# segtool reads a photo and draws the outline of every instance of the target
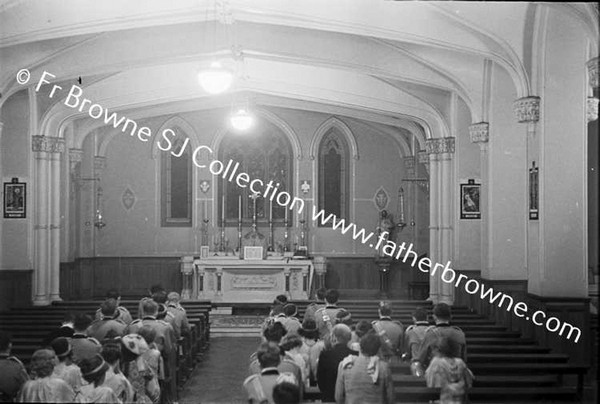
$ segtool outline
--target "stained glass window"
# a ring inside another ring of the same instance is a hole
[[[256,213],[258,225],[266,226],[269,220],[270,200],[273,190],[277,189],[275,195],[283,191],[288,192],[293,199],[293,153],[291,145],[284,133],[277,127],[267,122],[262,122],[249,134],[228,133],[224,138],[219,149],[219,159],[225,165],[231,160],[233,164],[240,163],[237,173],[246,172],[251,180],[260,179],[264,185],[256,184],[255,189],[261,191],[261,196],[256,199]],[[239,202],[241,196],[242,218],[244,225],[251,224],[254,210],[254,203],[250,186],[240,187],[236,182],[235,177],[231,182],[220,177],[219,196],[219,211],[222,205],[223,189],[225,193],[225,212],[226,226],[237,226],[239,213]],[[285,214],[285,208],[279,205],[274,197],[272,204],[273,221],[275,226],[283,226]],[[268,194],[266,200],[262,195],[270,182],[273,188]],[[292,223],[292,213],[288,212],[289,223]]]

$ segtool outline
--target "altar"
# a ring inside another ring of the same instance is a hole
[[[276,259],[266,259],[258,260],[240,259],[236,256],[217,256],[201,258],[186,256],[181,259],[181,270],[183,277],[182,298],[186,300],[205,299],[217,302],[260,302],[271,303],[277,295],[284,294],[293,300],[304,300],[309,298],[314,276],[314,265],[310,259],[296,259],[280,257]]]

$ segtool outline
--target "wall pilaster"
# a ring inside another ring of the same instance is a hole
[[[41,136],[33,136],[32,143],[32,149],[34,156],[35,189],[34,193],[35,197],[34,248],[35,278],[33,286],[33,305],[46,305],[56,300],[60,300],[59,291],[60,259],[60,166],[61,153],[65,150],[64,140],[60,138]]]
[[[430,158],[430,258],[433,263],[445,264],[453,259],[453,210],[453,168],[452,161],[455,150],[455,137],[428,139],[426,143],[426,150]],[[436,303],[443,302],[451,305],[454,301],[454,286],[441,281],[441,272],[436,272],[435,276],[430,276],[430,294],[429,299]]]
[[[489,134],[489,122],[479,122],[469,126],[469,134],[471,142],[480,146],[480,175],[481,179],[480,198],[481,223],[480,242],[481,242],[480,259],[482,270],[482,275],[488,277],[490,268],[488,253],[489,225],[490,199],[488,196],[489,190],[489,176],[488,172],[489,158],[488,154]]]

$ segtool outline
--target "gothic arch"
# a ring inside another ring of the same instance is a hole
[[[320,142],[327,132],[332,128],[337,128],[344,136],[349,146],[351,155],[354,160],[358,160],[359,156],[357,144],[353,134],[349,127],[337,117],[333,116],[324,122],[316,131],[311,141],[309,158],[312,160],[316,159],[318,155]]]

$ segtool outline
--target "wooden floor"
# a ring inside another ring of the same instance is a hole
[[[535,341],[524,338],[517,332],[505,329],[463,307],[453,307],[453,324],[462,328],[466,335],[468,348],[468,364],[475,375],[475,381],[470,396],[472,402],[521,402],[525,403],[552,402],[596,402],[582,400],[583,376],[588,369],[570,365],[568,356],[552,352]],[[193,359],[188,363],[182,358],[181,385],[186,387],[181,391],[181,398],[187,398],[199,395],[206,380],[210,380],[204,402],[230,402],[239,398],[239,388],[246,374],[248,362],[248,352],[252,352],[258,344],[258,338],[213,338],[209,341],[192,341],[189,353]],[[51,328],[59,325],[62,315],[68,310],[82,310],[92,314],[99,305],[99,301],[78,301],[55,304],[49,307],[35,307],[0,313],[0,329],[8,331],[14,336],[14,354],[26,360]],[[398,361],[393,366],[396,395],[398,402],[428,402],[439,397],[438,390],[426,388],[424,380],[410,376],[409,365]],[[184,302],[196,328],[195,338],[206,338],[210,324],[210,302]],[[354,321],[363,320],[374,320],[377,316],[377,300],[341,300],[338,305],[349,310]],[[418,306],[431,309],[431,303],[423,301],[394,300],[394,317],[406,325],[411,324],[411,312]],[[260,314],[269,309],[267,304],[247,306]],[[124,301],[135,317],[137,301]],[[307,302],[295,302],[299,308],[299,317],[303,315]],[[195,367],[190,380],[188,370]],[[318,400],[318,394],[311,397]]]

